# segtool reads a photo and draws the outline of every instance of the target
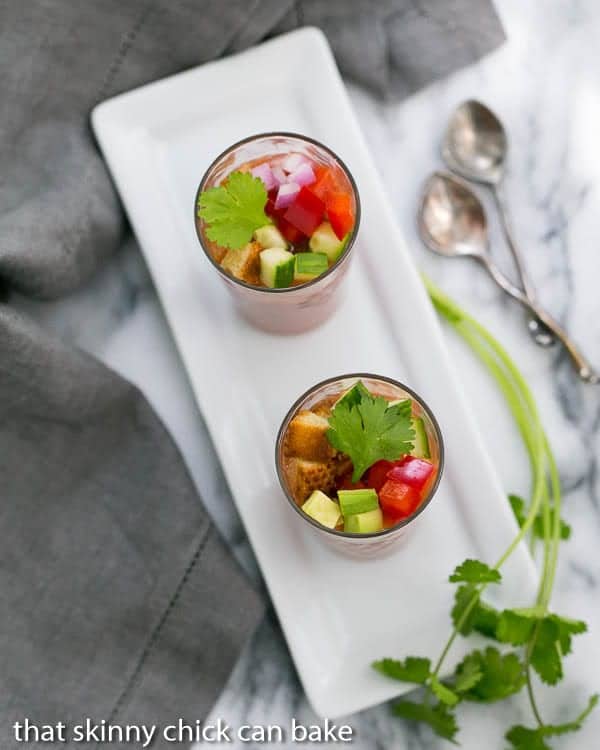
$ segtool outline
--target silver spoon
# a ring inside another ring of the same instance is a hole
[[[535,301],[531,301],[523,291],[510,282],[495,264],[489,252],[487,222],[483,206],[475,194],[466,183],[449,173],[435,172],[425,184],[418,217],[420,234],[424,242],[432,251],[447,257],[471,257],[481,263],[500,287],[540,320],[565,347],[581,379],[589,383],[600,383],[600,378],[563,328],[542,308]]]
[[[455,111],[450,120],[442,146],[442,155],[450,169],[464,177],[484,184],[491,188],[499,213],[504,234],[525,293],[531,302],[535,303],[537,299],[536,291],[526,270],[524,262],[515,241],[508,217],[507,206],[502,187],[502,182],[508,146],[506,133],[501,122],[491,110],[477,100],[470,100],[461,104]],[[540,346],[551,346],[555,338],[539,318],[532,318],[527,322],[530,333]]]

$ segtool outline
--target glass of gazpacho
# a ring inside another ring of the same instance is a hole
[[[323,537],[340,550],[358,556],[373,556],[389,550],[402,536],[429,504],[437,489],[443,469],[443,441],[437,421],[428,407],[416,393],[401,383],[385,377],[367,374],[352,374],[328,379],[316,385],[298,399],[286,416],[279,431],[276,447],[276,465],[281,486],[294,511]]]
[[[265,330],[278,333],[298,333],[317,326],[332,314],[339,300],[339,286],[348,269],[360,219],[360,202],[355,182],[341,159],[325,146],[310,138],[290,133],[267,133],[250,137],[233,145],[216,158],[206,172],[197,191],[194,210],[197,235],[208,258],[228,287],[241,313],[253,324]]]

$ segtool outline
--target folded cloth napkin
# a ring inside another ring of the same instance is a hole
[[[178,718],[201,719],[217,696],[242,645],[263,611],[260,602],[222,545],[198,497],[173,442],[138,390],[90,357],[49,338],[37,324],[23,319],[6,304],[0,306],[0,605],[0,746],[7,750],[20,746],[10,726],[26,717],[37,723],[72,722],[88,716],[125,724],[159,724]],[[9,303],[11,291],[41,298],[56,298],[81,285],[120,246],[127,231],[119,202],[90,133],[87,116],[96,103],[119,92],[246,47],[270,35],[304,24],[320,25],[328,35],[344,73],[380,93],[406,94],[476,58],[503,40],[502,28],[488,0],[306,0],[145,0],[78,2],[67,0],[0,0],[0,284]]]

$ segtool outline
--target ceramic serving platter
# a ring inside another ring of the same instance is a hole
[[[466,557],[477,556],[492,563],[515,535],[516,525],[449,358],[440,329],[360,131],[327,42],[318,30],[304,29],[265,43],[247,52],[191,70],[104,102],[93,111],[93,126],[150,269],[180,353],[274,603],[306,694],[318,714],[335,719],[388,699],[410,688],[375,674],[369,663],[382,656],[436,655],[448,634],[452,587],[447,581],[448,572]],[[236,315],[226,289],[198,245],[192,220],[195,191],[206,167],[225,147],[250,134],[277,130],[299,132],[331,146],[350,167],[361,193],[363,216],[345,301],[334,317],[316,331],[284,338],[255,330]],[[322,378],[349,372],[379,373],[401,380],[421,394],[438,417],[446,443],[446,469],[438,494],[397,551],[382,559],[355,561],[331,552],[288,506],[276,481],[274,443],[278,428],[292,401]],[[510,559],[508,580],[495,594],[513,603],[529,603],[535,584],[535,569],[524,546]],[[463,644],[458,643],[452,656],[459,658]]]

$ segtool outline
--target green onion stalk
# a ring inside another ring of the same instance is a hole
[[[528,455],[532,480],[531,498],[526,515],[519,532],[492,568],[499,571],[517,547],[533,529],[533,524],[541,513],[543,532],[543,553],[536,605],[540,612],[540,617],[544,617],[548,612],[555,577],[561,533],[560,521],[561,491],[557,467],[532,394],[524,378],[502,345],[480,324],[437,287],[429,278],[423,276],[424,283],[435,309],[465,341],[487,368],[503,394],[514,418]],[[434,667],[433,675],[436,679],[441,671],[451,647],[488,584],[482,583],[476,587],[471,600],[457,622]],[[535,630],[526,650],[525,657],[527,689],[532,711],[539,728],[543,727],[544,723],[535,700],[532,684],[530,659],[537,635]]]

